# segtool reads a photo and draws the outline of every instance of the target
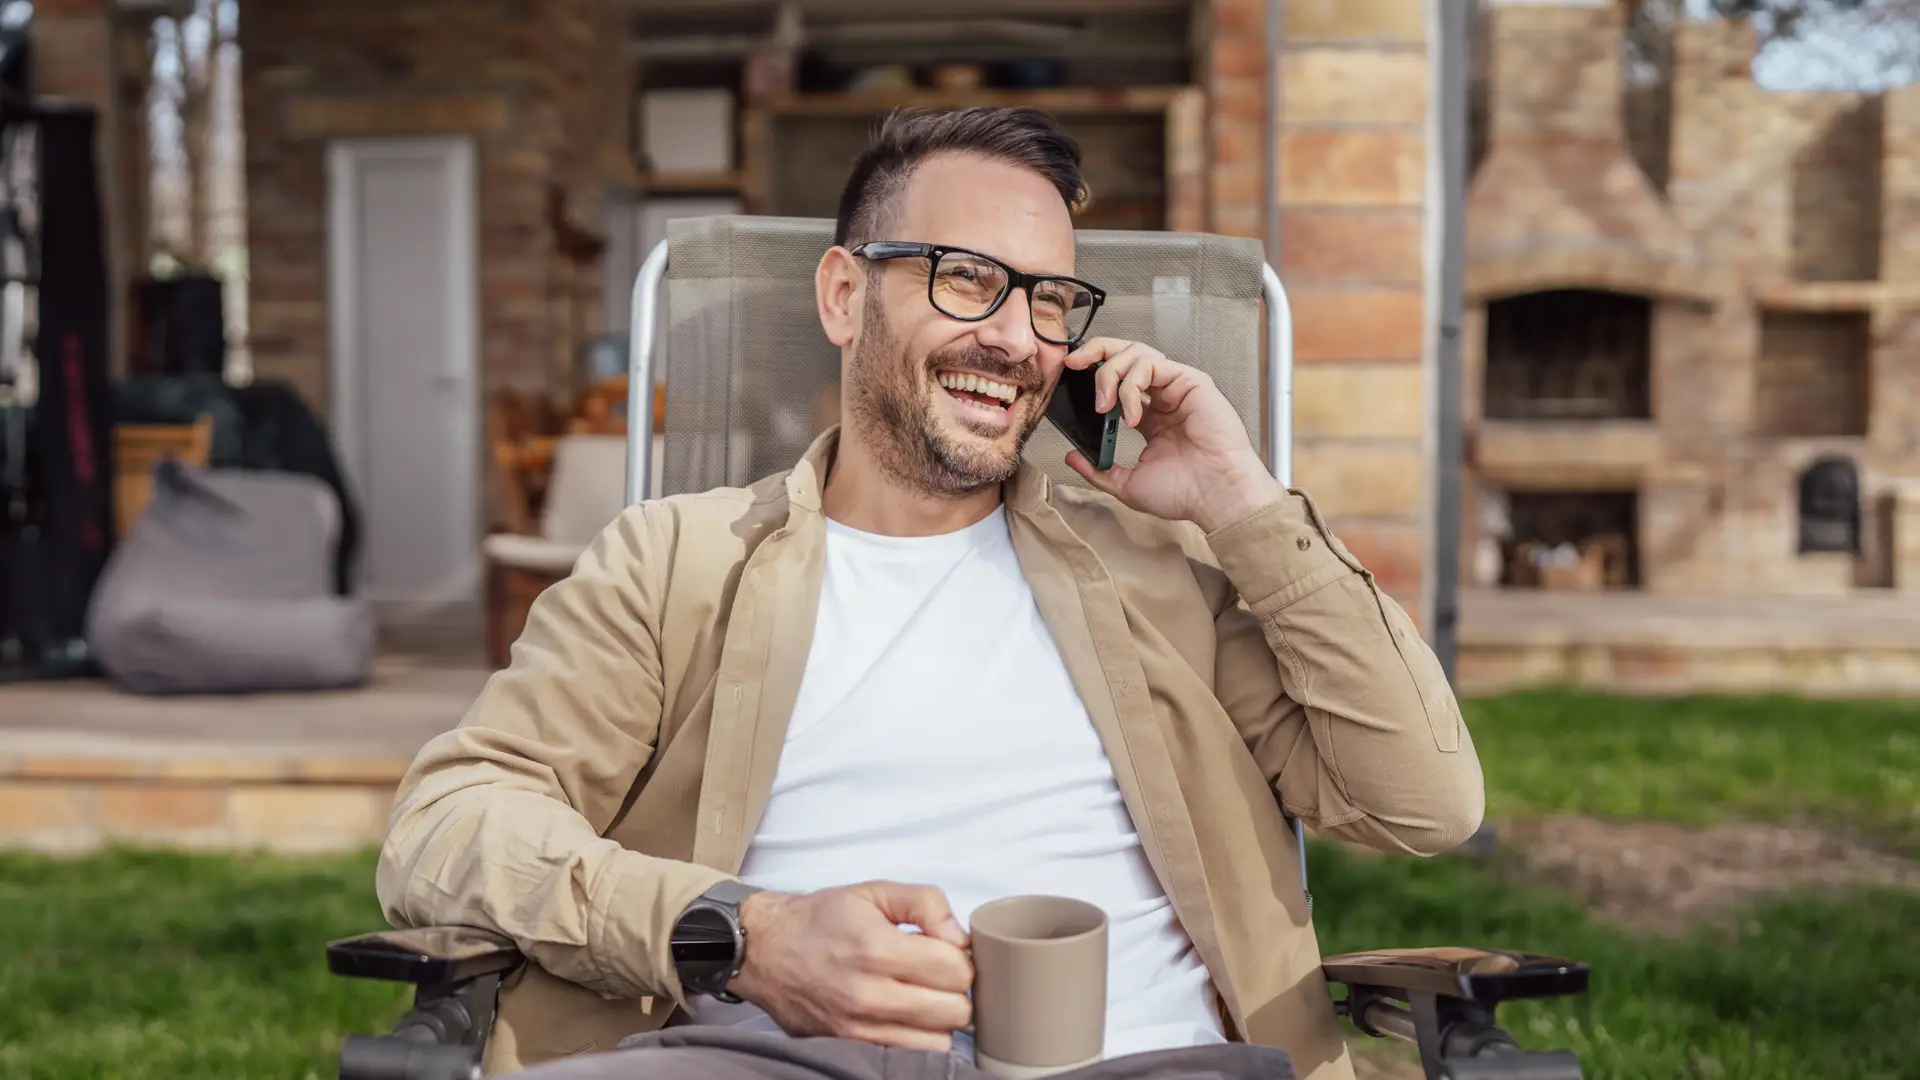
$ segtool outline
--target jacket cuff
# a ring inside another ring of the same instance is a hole
[[[1283,609],[1344,576],[1358,574],[1371,580],[1371,576],[1334,536],[1308,495],[1292,488],[1286,496],[1207,535],[1206,540],[1222,570],[1255,615],[1267,616]]]
[[[661,996],[683,1006],[687,1000],[673,960],[670,943],[674,928],[684,910],[714,885],[733,876],[703,865],[657,859],[628,851],[614,861],[611,871],[616,877],[609,888],[597,891],[598,901],[591,910],[588,941],[591,959],[609,990],[622,997]]]

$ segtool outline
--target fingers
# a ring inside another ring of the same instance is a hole
[[[1123,417],[1128,427],[1138,427],[1146,406],[1148,388],[1156,374],[1157,365],[1150,357],[1133,364],[1121,381],[1119,388]]]
[[[1066,366],[1075,370],[1082,370],[1100,363],[1122,350],[1131,343],[1118,339],[1106,337],[1095,337],[1087,340],[1067,355],[1065,359]]]
[[[940,991],[899,981],[874,980],[861,986],[851,1011],[853,1022],[942,1033],[966,1027],[972,1020],[971,999],[963,992]]]
[[[869,1025],[857,1025],[849,1029],[845,1037],[876,1044],[937,1053],[946,1053],[952,1050],[951,1030],[931,1031],[896,1025],[873,1024]]]
[[[970,956],[964,949],[926,935],[896,932],[893,940],[879,940],[869,970],[932,990],[964,994],[972,985],[974,972]]]
[[[1143,344],[1099,339],[1099,352],[1106,356],[1095,373],[1095,407],[1104,414],[1117,404],[1127,427],[1137,428],[1156,398],[1161,396],[1158,388],[1174,386],[1188,369],[1171,361],[1157,351]]]
[[[862,887],[870,899],[892,923],[917,925],[925,933],[958,948],[967,948],[968,935],[954,916],[944,892],[932,886],[903,884],[894,882],[872,882]]]
[[[1121,494],[1132,471],[1132,467],[1117,465],[1105,472],[1098,471],[1082,453],[1076,449],[1069,452],[1066,459],[1067,465],[1097,489],[1116,498],[1122,498]]]

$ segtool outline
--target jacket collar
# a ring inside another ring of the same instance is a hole
[[[822,508],[822,493],[839,445],[841,426],[834,425],[821,432],[785,478],[785,487],[791,511],[818,514]],[[1053,478],[1023,455],[1015,476],[1003,486],[1002,497],[1010,512],[1030,515],[1049,504]],[[789,522],[793,523],[794,512],[789,514]]]

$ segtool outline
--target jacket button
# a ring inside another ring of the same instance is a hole
[[[1302,536],[1297,539],[1297,546],[1299,550],[1304,551],[1308,550],[1311,546],[1311,540],[1307,537]]]

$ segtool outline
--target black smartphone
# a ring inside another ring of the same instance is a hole
[[[1104,414],[1097,411],[1095,404],[1095,374],[1101,365],[1097,364],[1085,369],[1064,368],[1048,404],[1046,417],[1099,472],[1112,469],[1123,412],[1117,405]]]

